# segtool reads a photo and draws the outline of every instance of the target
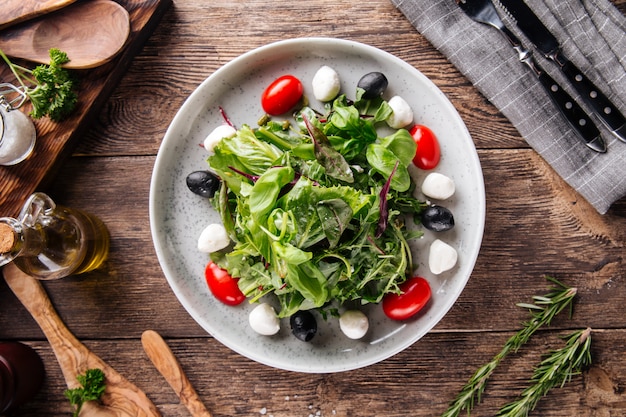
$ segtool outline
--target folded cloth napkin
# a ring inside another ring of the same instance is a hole
[[[456,4],[455,0],[390,0],[424,36],[458,68],[489,101],[495,105],[513,124],[531,147],[539,153],[567,183],[576,190],[602,214],[607,212],[612,203],[626,195],[626,143],[621,142],[597,122],[608,147],[607,153],[599,154],[586,147],[559,112],[537,79],[525,65],[519,62],[517,54],[501,34],[494,28],[472,21]],[[605,94],[622,113],[626,115],[626,17],[608,0],[527,0],[526,2],[561,43],[564,55],[581,69]],[[535,51],[534,56],[547,73],[560,83],[585,110],[590,110],[566,81],[558,67]],[[507,26],[517,35],[529,50],[533,45],[519,31],[504,13],[500,13]]]

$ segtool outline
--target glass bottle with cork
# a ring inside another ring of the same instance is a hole
[[[107,228],[100,219],[83,211],[58,205],[46,194],[38,192],[30,196],[24,205],[18,218],[0,217],[0,266],[12,262],[25,273],[41,280],[57,279],[94,270],[102,266],[108,255],[110,238]]]

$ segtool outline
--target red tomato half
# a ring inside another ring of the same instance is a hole
[[[437,138],[433,132],[427,127],[423,125],[415,125],[410,131],[410,133],[417,145],[416,154],[413,160],[414,164],[418,167],[425,170],[430,170],[436,167],[440,160],[440,146]]]
[[[225,304],[233,306],[242,303],[246,298],[239,288],[237,283],[238,279],[232,278],[227,271],[221,268],[212,261],[207,264],[205,271],[205,277],[209,288],[215,297],[220,301]]]
[[[427,304],[431,297],[431,289],[427,280],[421,277],[415,277],[410,278],[399,286],[403,294],[388,294],[383,298],[382,307],[385,314],[390,318],[396,320],[404,320],[410,318],[418,312]]]
[[[299,79],[291,75],[284,75],[272,82],[263,93],[261,99],[261,103],[264,111],[270,115],[276,116],[284,114],[293,108],[300,100],[303,94],[303,86]]]

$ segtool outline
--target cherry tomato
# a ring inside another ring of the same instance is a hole
[[[301,82],[295,77],[291,75],[283,75],[271,83],[264,91],[261,98],[261,103],[264,111],[270,115],[277,116],[286,113],[298,103],[302,97],[303,93],[303,87]]]
[[[205,277],[209,288],[215,297],[220,301],[225,304],[233,306],[242,303],[246,298],[239,288],[237,283],[238,279],[232,278],[227,271],[221,268],[212,261],[207,264],[205,271]]]
[[[425,170],[430,170],[436,167],[440,160],[440,146],[437,138],[433,132],[427,127],[423,125],[415,125],[410,131],[410,133],[417,145],[416,153],[413,159],[414,164],[418,167]]]
[[[410,318],[418,312],[427,304],[431,297],[431,289],[427,280],[421,277],[416,276],[411,278],[403,283],[399,286],[403,294],[388,294],[383,298],[382,305],[383,310],[387,317],[396,320],[404,320]]]

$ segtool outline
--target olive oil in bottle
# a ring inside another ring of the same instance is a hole
[[[45,280],[61,278],[94,270],[102,266],[108,255],[110,238],[107,228],[99,218],[80,210],[58,206],[44,193],[35,193],[26,202],[18,219],[8,218],[0,218],[0,266],[12,261],[24,272],[36,278]]]

